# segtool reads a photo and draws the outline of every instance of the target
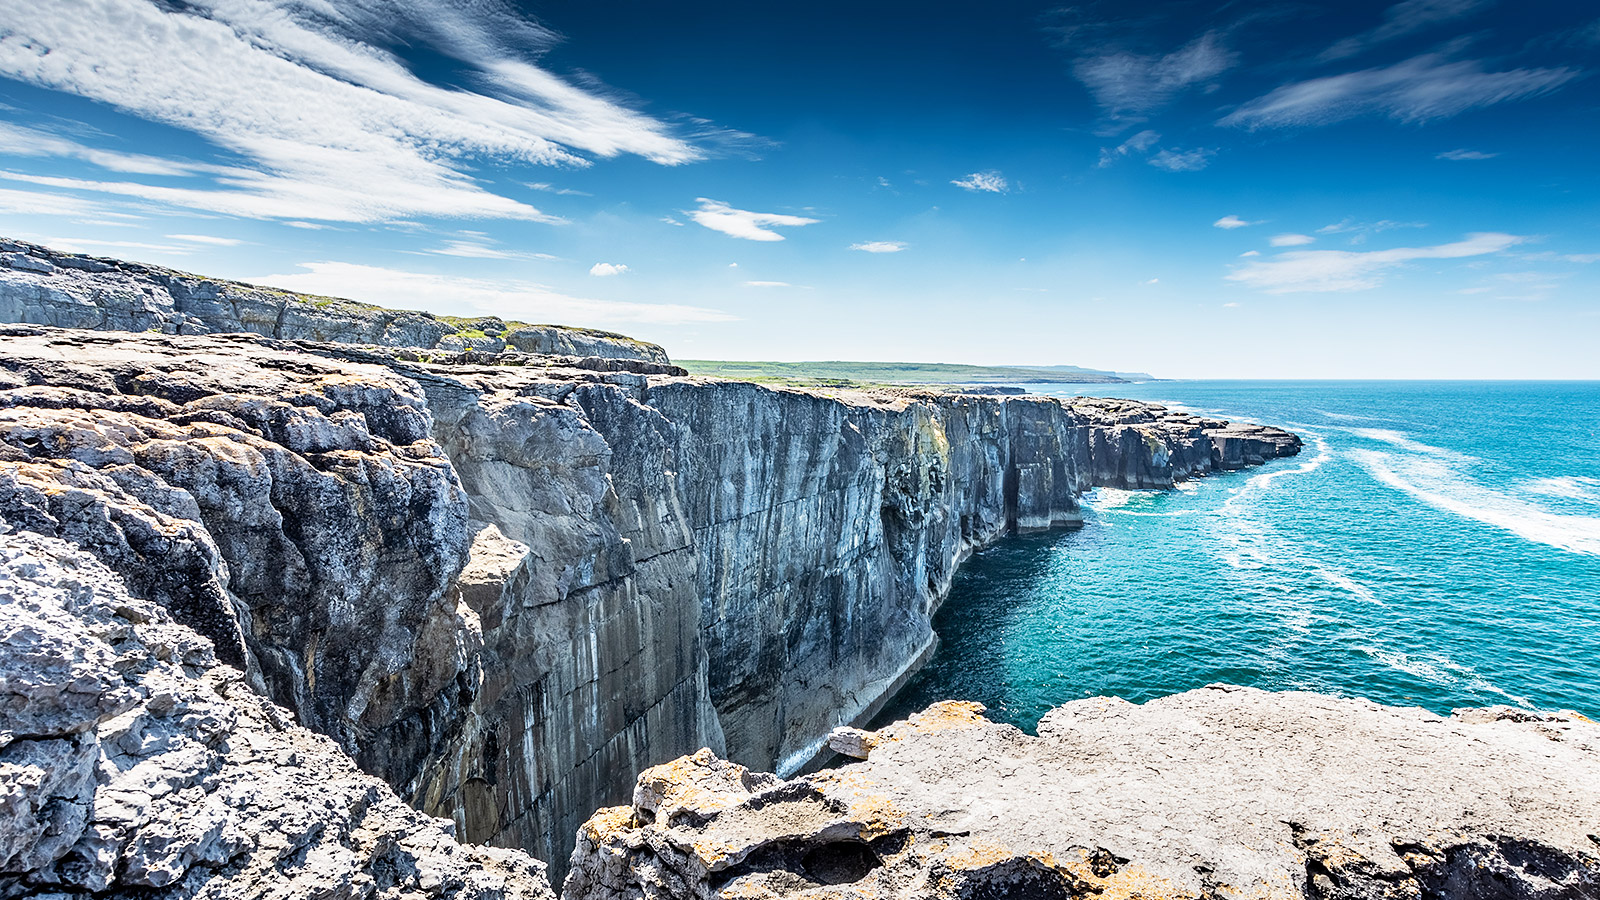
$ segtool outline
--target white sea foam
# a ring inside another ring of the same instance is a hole
[[[1314,411],[1328,418],[1340,421],[1393,421],[1385,418],[1333,412],[1319,409],[1314,410]]]
[[[1331,455],[1326,439],[1320,435],[1308,433],[1317,450],[1317,454],[1292,468],[1268,470],[1254,475],[1224,503],[1224,510],[1235,511],[1240,501],[1251,499],[1254,495],[1265,491],[1278,479],[1288,476],[1310,474],[1329,460]]]
[[[1580,476],[1568,476],[1533,479],[1523,484],[1524,489],[1534,494],[1570,499],[1600,501],[1600,478]]]
[[[1472,667],[1459,664],[1441,655],[1436,654],[1425,658],[1401,652],[1366,646],[1356,646],[1357,650],[1388,667],[1438,685],[1449,687],[1464,687],[1476,693],[1496,695],[1524,708],[1532,708],[1528,698],[1510,693],[1477,674]]]
[[[1402,432],[1389,429],[1369,428],[1348,428],[1349,432],[1358,436],[1388,444],[1415,453],[1461,461],[1475,461],[1475,458],[1456,451],[1419,442]]]
[[[1355,450],[1349,455],[1381,483],[1402,491],[1433,507],[1510,532],[1530,541],[1573,552],[1600,556],[1600,517],[1554,513],[1533,502],[1485,487],[1447,465],[1440,458],[1421,455],[1406,455],[1383,451]]]
[[[1102,512],[1121,509],[1139,497],[1153,495],[1155,491],[1143,490],[1130,490],[1102,487],[1098,487],[1085,499],[1085,503],[1095,510]]]

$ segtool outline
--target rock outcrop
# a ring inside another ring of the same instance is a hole
[[[1600,725],[1574,714],[1550,715],[1503,708],[1460,710],[1452,717],[1306,693],[1274,693],[1218,685],[1137,705],[1113,698],[1083,699],[1055,709],[1040,722],[1037,737],[985,720],[977,704],[945,702],[874,733],[841,728],[832,738],[833,748],[860,761],[789,781],[752,772],[706,751],[643,772],[630,805],[600,811],[583,827],[563,895],[568,900],[804,897],[809,900],[978,898],[1198,900],[1223,897],[1293,900],[1550,900],[1600,897]]]
[[[625,359],[664,364],[668,359],[661,347],[617,334],[591,329],[509,322],[496,317],[460,318],[388,309],[344,299],[308,295],[266,287],[198,276],[157,266],[60,252],[25,242],[0,238],[0,322],[37,324],[69,328],[172,334],[252,333],[277,338],[460,352],[552,355]]]
[[[334,741],[292,724],[291,715],[248,687],[241,671],[219,662],[208,640],[174,620],[164,607],[130,594],[121,576],[78,547],[40,535],[14,532],[0,519],[0,897],[99,898],[385,898],[389,900],[554,900],[541,864],[520,852],[460,845],[447,822],[427,817],[403,803],[384,782],[360,772]]]
[[[664,374],[653,361],[538,357],[492,366],[477,352],[428,357],[409,350],[276,341],[248,335],[131,335],[10,326],[0,329],[0,512],[20,528],[71,541],[126,577],[131,589],[214,641],[224,661],[423,810],[455,819],[465,840],[526,848],[561,868],[578,824],[598,805],[625,801],[638,769],[705,746],[752,766],[792,771],[814,758],[831,728],[868,718],[934,647],[931,616],[966,554],[1008,532],[1077,522],[1077,495],[1094,484],[1159,487],[1230,465],[1225,446],[1238,446],[1240,462],[1296,452],[1298,440],[1274,428],[1249,431],[1143,404],[905,391],[821,394]]]

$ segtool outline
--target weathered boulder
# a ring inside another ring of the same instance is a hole
[[[1307,693],[1275,693],[1218,685],[1137,705],[1113,698],[1083,699],[1055,709],[1040,722],[1037,737],[983,719],[979,704],[945,702],[872,734],[840,732],[837,744],[865,760],[788,781],[758,775],[706,751],[642,773],[632,805],[599,811],[582,829],[563,894],[566,900],[641,898],[876,898],[1129,898],[1187,900],[1224,897],[1329,900],[1550,900],[1600,897],[1600,725],[1575,714],[1538,714],[1504,708],[1459,711],[1453,717]]]
[[[60,540],[16,532],[0,519],[0,775],[0,897],[103,898],[349,898],[493,900],[554,900],[541,864],[519,852],[458,845],[448,823],[416,813],[379,780],[363,774],[333,741],[291,724],[290,715],[251,690],[240,671],[217,661],[210,642],[174,620],[164,608],[130,594],[121,577],[89,554]]]
[[[157,266],[60,252],[26,242],[0,238],[0,322],[101,330],[179,334],[253,333],[274,338],[497,354],[509,350],[534,354],[627,359],[667,365],[668,359],[661,347],[621,335],[592,329],[508,322],[497,317],[459,318],[385,308],[338,298],[321,297],[189,274]]]
[[[434,754],[477,682],[477,616],[459,602],[452,587],[470,548],[466,497],[448,461],[430,439],[431,420],[416,385],[386,368],[331,361],[248,338],[111,335],[0,325],[0,513],[20,528],[68,541],[90,552],[128,581],[130,588],[214,642],[223,661],[245,670],[268,696],[293,710],[301,723],[334,738],[394,784],[405,786]]]

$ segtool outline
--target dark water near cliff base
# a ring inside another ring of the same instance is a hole
[[[1096,491],[1085,500],[1086,524],[1079,530],[1007,539],[969,560],[934,623],[943,643],[935,657],[890,704],[880,723],[943,699],[981,700],[995,718],[1031,730],[1045,710],[1068,700],[1105,693],[1137,702],[1219,681],[1276,689],[1308,689],[1448,712],[1453,707],[1496,704],[1573,709],[1600,718],[1600,383],[1190,382],[1118,386],[1061,386],[1057,392],[1127,397],[1292,428],[1307,441],[1303,455],[1252,470],[1196,480],[1173,492]]]

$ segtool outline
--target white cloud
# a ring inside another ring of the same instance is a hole
[[[185,241],[185,242],[228,247],[241,245],[244,241],[237,239],[206,235],[186,234],[170,234],[165,237],[174,240]]]
[[[1307,235],[1294,233],[1287,233],[1274,236],[1269,239],[1269,244],[1274,247],[1287,247],[1308,245],[1314,242],[1315,238]]]
[[[1217,152],[1213,149],[1199,148],[1187,151],[1169,149],[1162,149],[1148,160],[1148,164],[1173,172],[1198,171],[1207,167],[1211,158]]]
[[[615,324],[671,324],[730,321],[737,318],[720,310],[685,305],[630,303],[567,296],[546,286],[523,282],[467,279],[340,262],[312,262],[299,265],[303,272],[247,278],[252,283],[309,293],[355,299],[395,308],[425,309],[432,312],[466,315],[495,315],[515,320],[575,324],[604,327]]]
[[[566,196],[572,196],[593,197],[591,193],[569,188],[559,188],[547,182],[533,182],[531,183],[526,183],[526,187],[534,190]]]
[[[1237,302],[1228,302],[1221,305],[1225,308],[1238,308],[1241,304]]]
[[[1540,251],[1542,252],[1521,255],[1521,258],[1531,261],[1552,261],[1585,264],[1600,262],[1600,253],[1578,254],[1561,254],[1549,251]]]
[[[1260,255],[1260,251],[1256,250],[1250,250],[1242,253],[1240,255],[1241,258],[1255,257]]]
[[[849,245],[849,249],[877,254],[901,252],[909,245],[902,241],[872,241]]]
[[[1132,155],[1146,153],[1162,136],[1154,130],[1144,130],[1134,134],[1115,148],[1101,148],[1098,166],[1104,168],[1111,166],[1119,159]]]
[[[1405,122],[1421,122],[1455,115],[1473,108],[1536,96],[1555,89],[1581,74],[1575,69],[1518,69],[1501,72],[1486,72],[1479,61],[1448,62],[1439,54],[1425,54],[1385,68],[1374,68],[1285,85],[1246,104],[1220,120],[1220,124],[1250,128],[1322,125],[1366,114],[1384,115]]]
[[[136,241],[100,240],[83,238],[51,237],[41,242],[45,245],[59,251],[71,253],[89,253],[93,248],[108,249],[120,251],[137,250],[181,256],[193,253],[196,249],[191,246],[179,246]]]
[[[983,192],[1004,193],[1009,190],[1009,184],[1007,180],[999,171],[990,171],[973,173],[963,178],[953,180],[949,183],[972,192]]]
[[[784,236],[764,226],[779,226],[798,227],[816,223],[821,220],[785,214],[765,213],[736,209],[724,202],[698,197],[699,209],[685,212],[694,222],[705,227],[738,238],[765,242],[785,240]]]
[[[0,122],[0,153],[25,157],[54,157],[78,159],[108,170],[121,173],[168,176],[184,176],[202,173],[225,174],[231,170],[221,167],[198,164],[181,160],[92,148],[73,140],[33,128]]]
[[[629,270],[629,266],[622,264],[616,264],[604,262],[600,262],[593,265],[589,270],[589,275],[597,277],[609,277],[619,275]]]
[[[1261,221],[1247,221],[1235,215],[1230,214],[1219,219],[1212,223],[1214,227],[1230,230],[1259,224],[1263,224]]]
[[[1455,161],[1470,161],[1492,159],[1500,154],[1467,149],[1456,149],[1436,154],[1436,159]]]
[[[100,204],[73,196],[0,188],[0,214],[78,217],[106,215],[105,208]]]
[[[681,222],[670,216],[665,216],[658,219],[663,223],[679,227],[683,227],[685,223]]]
[[[754,280],[742,282],[745,287],[768,288],[793,287],[790,283],[779,281],[765,281]]]
[[[282,224],[299,229],[308,230],[325,230],[331,227],[325,224],[322,224],[293,220],[283,222]]]
[[[1459,18],[1491,4],[1492,0],[1403,0],[1385,11],[1383,23],[1365,33],[1338,41],[1320,55],[1324,61],[1344,58],[1358,54],[1378,45],[1437,24]]]
[[[1166,104],[1180,92],[1190,87],[1209,83],[1235,63],[1237,56],[1225,47],[1217,34],[1212,32],[1203,35],[1181,48],[1165,55],[1149,55],[1123,51],[1082,56],[1073,64],[1073,72],[1103,109],[1114,116],[1149,112]]]
[[[193,132],[241,158],[234,166],[199,168],[200,180],[179,186],[87,179],[37,183],[143,198],[173,205],[251,217],[373,222],[409,216],[484,217],[553,221],[533,206],[494,193],[467,173],[475,160],[584,165],[583,153],[606,157],[629,152],[667,165],[697,159],[702,153],[661,122],[631,110],[591,89],[577,87],[526,62],[550,36],[494,0],[478,3],[438,0],[400,5],[358,0],[336,6],[280,0],[200,0],[180,6],[146,0],[53,0],[48,15],[26,0],[0,0],[0,75],[109,104],[129,114]],[[436,86],[416,77],[396,55],[361,40],[371,34],[441,53],[466,65],[478,90]],[[78,156],[115,171],[156,175],[140,156],[61,149],[52,153]]]
[[[1153,285],[1159,283],[1159,278],[1151,278],[1141,283],[1144,285]]]
[[[1227,279],[1269,293],[1358,291],[1373,288],[1382,283],[1381,272],[1416,260],[1465,258],[1500,252],[1525,241],[1525,237],[1501,233],[1473,233],[1462,241],[1429,247],[1399,248],[1377,251],[1293,251],[1282,253],[1269,260],[1253,261],[1235,268]]]

